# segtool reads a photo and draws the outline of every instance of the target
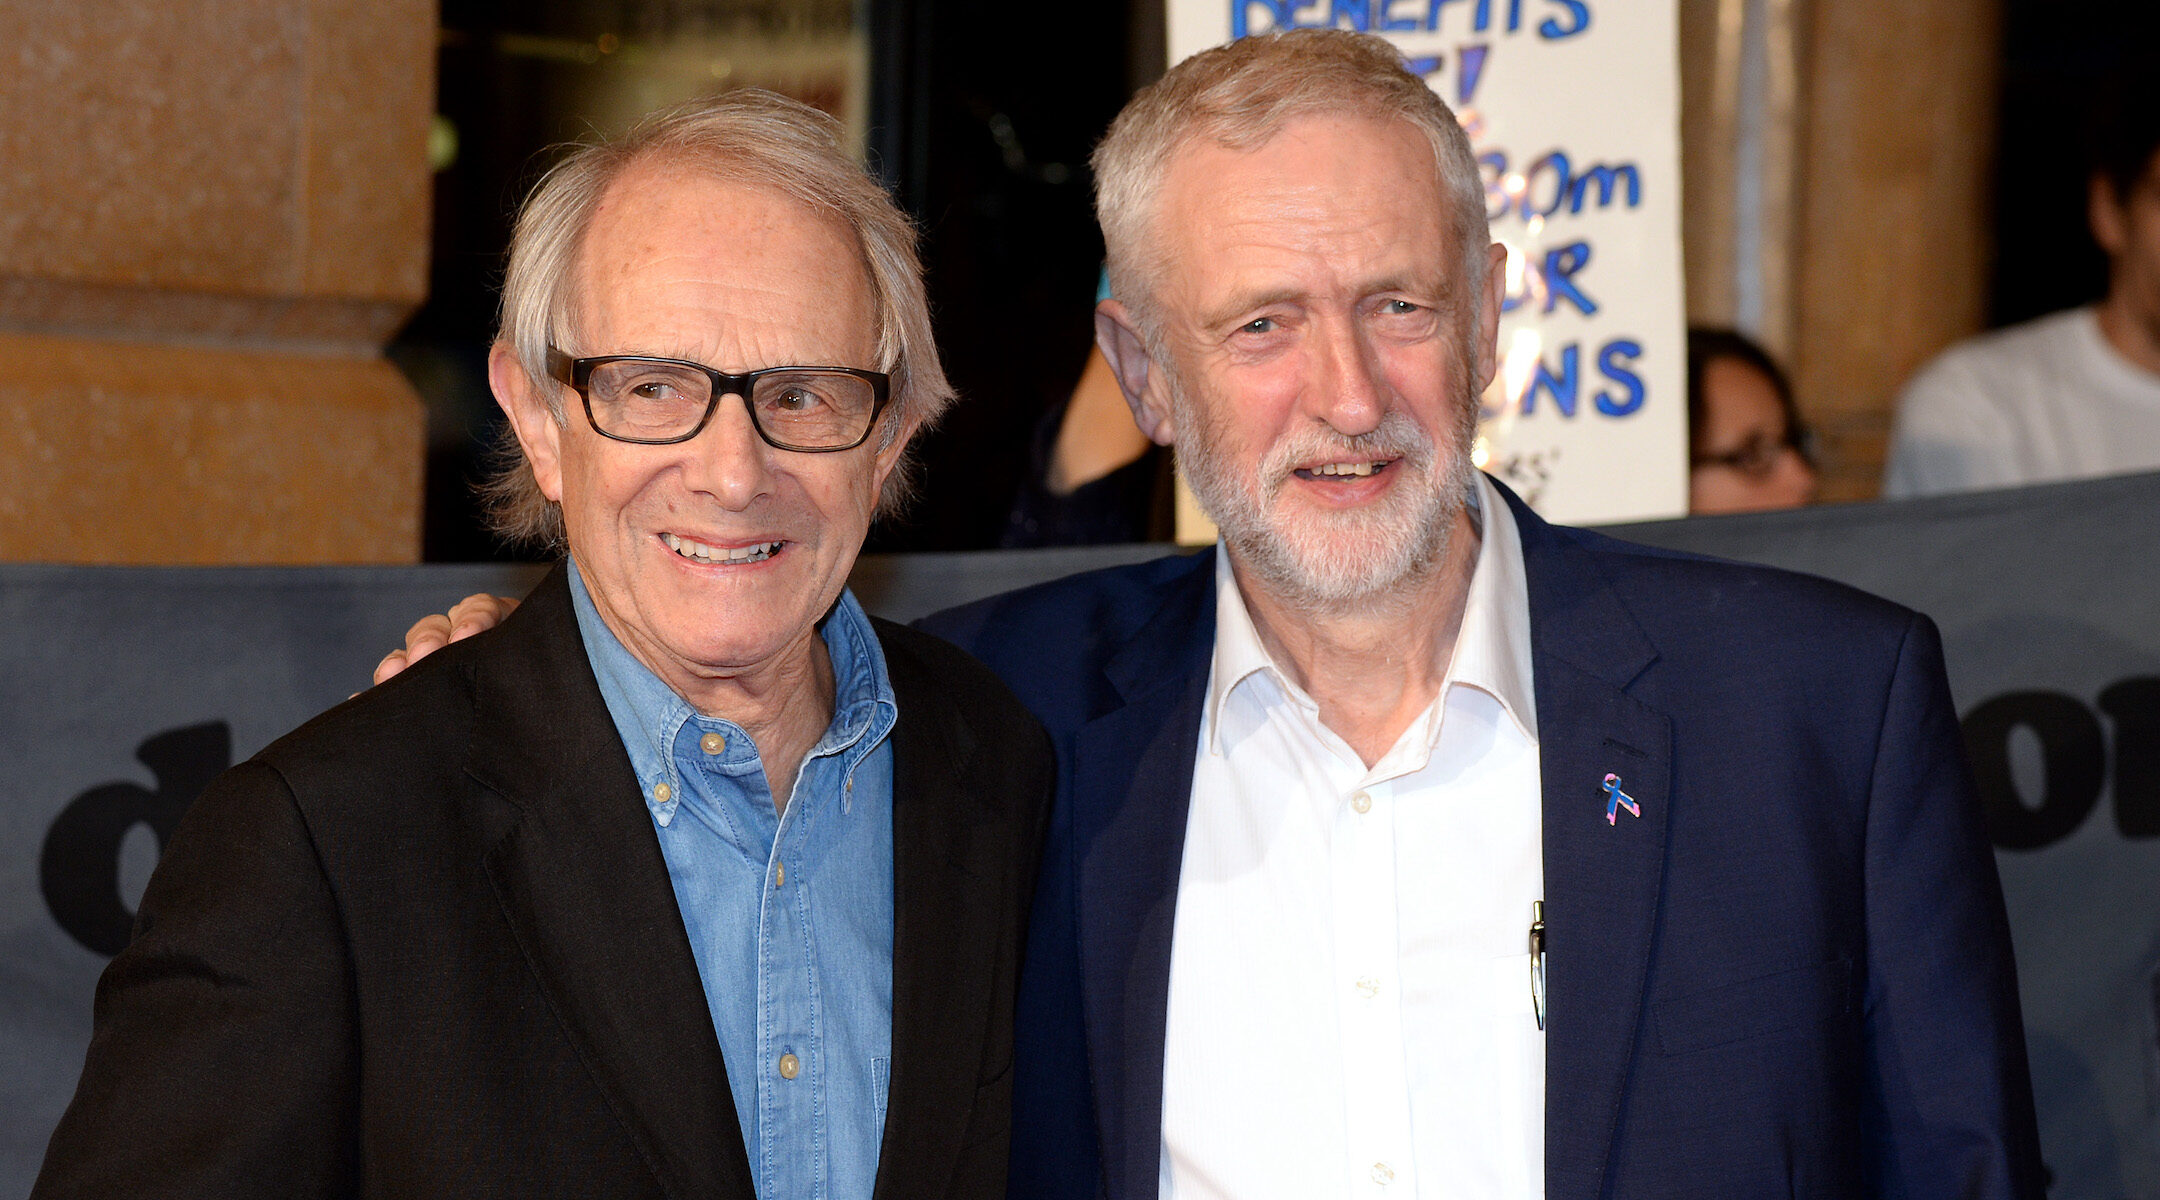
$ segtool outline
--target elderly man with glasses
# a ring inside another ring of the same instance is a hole
[[[540,182],[516,227],[490,376],[522,453],[492,489],[500,524],[568,554],[511,621],[305,726],[214,784],[176,833],[141,905],[137,936],[100,982],[96,1034],[77,1097],[52,1141],[37,1196],[1000,1196],[1005,1183],[1015,973],[1052,773],[1046,735],[987,671],[941,642],[869,619],[843,585],[874,513],[901,493],[907,442],[951,398],[932,343],[910,225],[840,148],[834,121],[777,96],[738,92],[657,117],[615,144],[583,147]]]

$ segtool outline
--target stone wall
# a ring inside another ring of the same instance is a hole
[[[140,563],[398,562],[418,559],[424,422],[420,403],[380,350],[426,293],[430,194],[425,138],[434,104],[435,7],[415,0],[19,0],[0,7],[0,45],[10,79],[0,98],[0,372],[0,559]]]

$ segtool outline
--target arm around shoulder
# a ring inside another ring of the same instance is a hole
[[[133,942],[108,966],[97,988],[94,1034],[78,1089],[50,1143],[33,1197],[324,1197],[354,1194],[359,1183],[358,1058],[353,986],[335,901],[289,787],[275,770],[252,761],[227,772],[198,799],[175,832],[142,899]]]

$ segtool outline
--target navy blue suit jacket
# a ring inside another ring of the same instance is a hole
[[[1512,496],[1528,581],[1541,762],[1549,1000],[1546,1083],[1548,1197],[2040,1196],[2038,1149],[2005,916],[1944,676],[1937,632],[1925,617],[1826,580],[1634,546],[1541,521]],[[1213,640],[1212,551],[1073,577],[950,611],[925,623],[990,664],[1053,733],[1061,776],[1027,946],[1016,1043],[1013,1196],[1139,1199],[1156,1195],[1170,948],[1194,754]],[[1642,814],[1607,823],[1606,773],[1619,774]]]

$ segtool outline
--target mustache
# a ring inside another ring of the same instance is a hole
[[[1292,433],[1272,447],[1261,466],[1260,477],[1266,497],[1270,499],[1287,484],[1297,466],[1316,461],[1347,458],[1400,459],[1405,466],[1420,470],[1429,469],[1437,456],[1432,438],[1401,410],[1389,410],[1373,430],[1358,435],[1344,435],[1325,427],[1309,427]]]

